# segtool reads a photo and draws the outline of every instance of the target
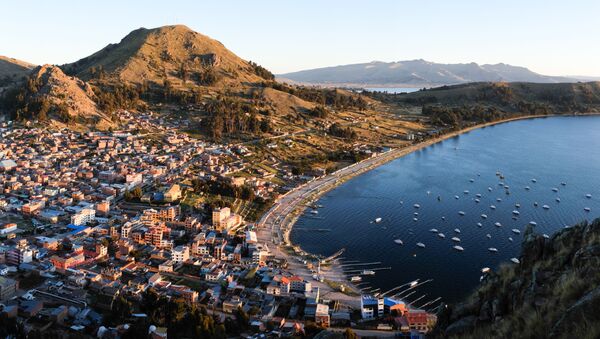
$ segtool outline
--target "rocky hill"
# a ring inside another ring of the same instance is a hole
[[[97,52],[73,63],[62,66],[66,73],[74,75],[87,81],[109,79],[137,85],[145,83],[162,86],[167,82],[172,86],[182,88],[189,86],[209,86],[238,84],[244,82],[254,83],[263,80],[255,65],[242,59],[230,51],[217,41],[194,31],[183,25],[177,25],[149,29],[141,28],[133,31],[126,36],[118,43],[110,44]]]
[[[519,264],[506,265],[486,276],[481,285],[468,300],[456,305],[450,305],[440,313],[438,325],[432,337],[450,338],[600,338],[600,218],[590,223],[586,222],[575,226],[563,229],[548,239],[534,233],[534,227],[529,227],[524,236]]]
[[[405,87],[425,87],[487,81],[494,82],[533,82],[544,83],[573,82],[577,80],[569,78],[546,76],[533,72],[526,68],[504,64],[489,64],[479,65],[475,63],[457,64],[440,64],[419,59],[406,61],[392,62],[375,62],[337,66],[306,70],[278,75],[279,78],[302,83],[334,85],[342,86]]]
[[[0,88],[10,85],[20,80],[24,77],[28,75],[35,66],[35,65],[16,59],[0,55]]]
[[[6,99],[3,103],[5,110],[12,113],[18,119],[34,120],[41,121],[60,126],[78,125],[82,124],[89,125],[102,129],[112,126],[109,117],[99,109],[95,101],[96,97],[90,85],[79,79],[65,75],[59,67],[50,65],[43,65],[34,69],[23,83],[13,88],[6,95]]]

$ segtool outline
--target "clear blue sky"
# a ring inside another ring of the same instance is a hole
[[[95,52],[109,43],[117,42],[131,30],[141,27],[152,27],[180,23],[216,39],[243,58],[255,61],[278,73],[318,67],[372,61],[393,61],[422,58],[430,61],[448,63],[462,62],[495,63],[502,62],[523,66],[548,75],[600,75],[600,0],[545,1],[529,0],[480,1],[441,0],[419,1],[290,0],[141,1],[24,1],[11,0],[2,3],[0,14],[0,54],[39,64],[71,62]]]

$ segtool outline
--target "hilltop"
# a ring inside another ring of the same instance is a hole
[[[432,337],[447,338],[507,338],[516,336],[522,338],[598,338],[600,334],[600,233],[600,218],[590,223],[586,222],[558,232],[548,239],[533,232],[533,227],[529,227],[525,234],[519,264],[502,266],[496,273],[492,272],[484,278],[483,283],[468,300],[456,305],[450,305],[442,311],[438,318],[438,326]]]
[[[405,109],[419,110],[425,115],[431,117],[433,123],[444,126],[460,127],[464,121],[486,122],[521,115],[570,114],[596,112],[600,112],[600,82],[543,84],[533,83],[484,82],[450,86],[443,86],[411,93],[391,94],[379,92],[364,92],[368,97],[392,105],[396,105]]]
[[[238,84],[242,82],[254,83],[264,79],[257,74],[256,66],[242,59],[230,51],[218,41],[196,32],[183,25],[176,25],[148,29],[144,28],[136,29],[123,38],[119,43],[109,45],[89,56],[72,63],[60,66],[68,73],[88,81],[95,80],[110,80],[139,85],[144,84],[163,86],[168,81],[171,86],[182,88],[189,86],[209,86]]]
[[[302,83],[342,86],[402,87],[426,87],[487,81],[488,82],[532,82],[543,83],[573,82],[577,81],[571,78],[547,76],[536,73],[526,68],[501,63],[497,64],[486,64],[480,65],[476,63],[452,64],[444,64],[431,62],[420,59],[414,60],[391,62],[382,62],[376,61],[368,63],[354,64],[312,69],[278,75],[279,79]]]
[[[96,97],[90,85],[79,79],[65,75],[59,67],[50,65],[44,65],[35,68],[21,85],[10,90],[5,96],[9,99],[4,102],[5,108],[9,111],[14,112],[15,118],[48,122],[59,127],[81,124],[91,124],[98,128],[103,129],[112,125],[106,114],[100,111],[95,101]]]
[[[28,75],[35,66],[27,62],[12,58],[0,55],[0,88],[6,86],[10,85],[15,82],[19,80],[23,77]]]

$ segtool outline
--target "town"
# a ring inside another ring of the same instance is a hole
[[[290,251],[277,241],[260,235],[264,228],[258,220],[273,201],[314,178],[310,176],[294,176],[289,169],[280,168],[287,181],[277,183],[272,173],[264,170],[242,176],[232,175],[249,166],[247,158],[251,151],[242,145],[223,145],[209,144],[175,131],[160,115],[149,113],[131,114],[125,111],[119,115],[125,130],[102,132],[51,131],[4,122],[0,129],[0,312],[5,323],[21,324],[26,334],[47,331],[89,334],[104,338],[120,337],[137,324],[149,325],[152,337],[163,338],[179,329],[153,325],[161,316],[151,314],[146,300],[154,297],[154,302],[179,303],[183,312],[200,309],[227,332],[232,330],[231,319],[235,320],[236,331],[252,336],[280,337],[315,334],[325,329],[342,331],[348,327],[415,337],[424,334],[435,325],[435,316],[392,298],[361,293],[343,273],[335,272],[335,257],[328,261]],[[245,203],[223,200],[223,196],[235,196],[245,196]],[[219,327],[211,333],[219,335]]]

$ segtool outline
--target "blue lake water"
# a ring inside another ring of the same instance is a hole
[[[421,88],[411,88],[401,87],[403,88],[398,87],[395,87],[391,88],[364,88],[369,91],[383,92],[391,94],[402,93],[410,93],[418,91]]]
[[[551,235],[562,227],[600,216],[600,116],[581,117],[551,117],[511,122],[480,129],[455,137],[395,160],[349,181],[324,195],[317,203],[323,205],[316,218],[308,212],[299,219],[291,235],[292,241],[311,253],[329,255],[344,247],[346,251],[343,256],[345,261],[382,262],[381,267],[392,266],[392,270],[378,271],[376,275],[363,277],[363,282],[384,291],[415,279],[434,279],[405,299],[412,301],[425,294],[423,301],[442,297],[444,302],[454,302],[466,296],[478,285],[482,267],[496,268],[502,263],[519,256],[522,236],[512,233],[512,229],[524,230],[529,221],[537,222],[536,232]],[[453,236],[460,237],[463,253],[454,249]],[[433,227],[446,235],[445,240],[430,232]],[[332,230],[328,232],[309,231],[311,228]],[[512,210],[518,210],[520,215],[514,220]],[[393,239],[403,240],[404,245],[394,244]],[[497,247],[498,253],[489,252],[488,247]],[[510,196],[499,183],[509,186]],[[496,174],[498,170],[505,176],[502,181]],[[417,248],[418,241],[424,243],[426,248]],[[475,202],[476,194],[481,194],[480,203]],[[379,224],[372,221],[377,217],[383,218]],[[419,209],[414,209],[413,204],[421,204]],[[460,228],[461,234],[455,233],[454,228]],[[591,199],[585,198],[588,193],[593,195]],[[489,218],[483,219],[480,214],[486,214]],[[418,222],[413,220],[417,211]],[[588,206],[591,212],[583,211]]]

